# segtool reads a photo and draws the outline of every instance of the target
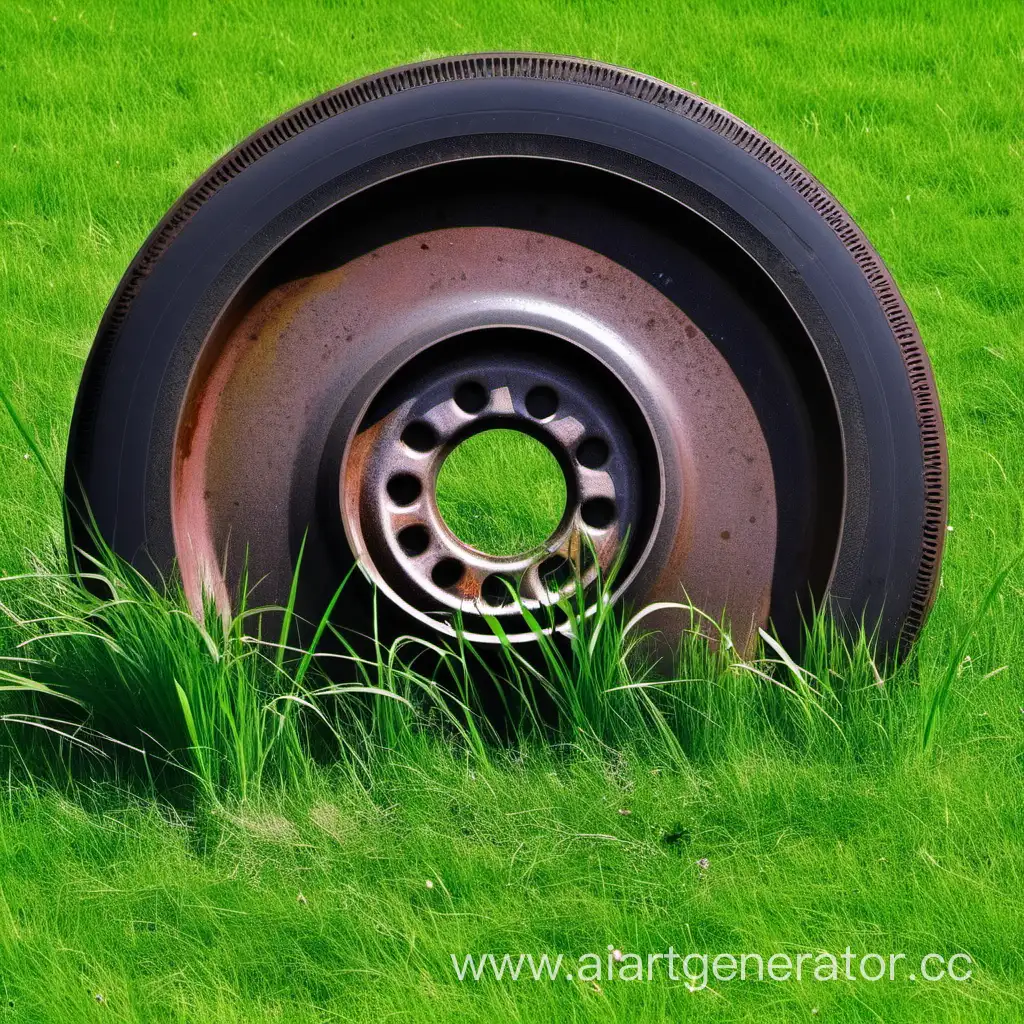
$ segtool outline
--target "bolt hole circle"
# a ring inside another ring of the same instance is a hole
[[[487,405],[489,401],[489,394],[482,384],[476,381],[466,381],[456,387],[453,397],[456,404],[462,411],[471,414],[476,414],[482,411]]]
[[[429,424],[423,421],[416,421],[406,426],[402,433],[401,440],[406,446],[417,452],[424,453],[433,449],[438,443],[437,431]]]
[[[525,400],[526,411],[535,419],[544,421],[554,415],[558,407],[558,394],[551,388],[543,385],[532,388],[527,394]]]
[[[604,440],[598,437],[587,437],[579,444],[576,450],[576,460],[581,466],[591,469],[598,469],[606,463],[610,453],[608,445]]]
[[[465,571],[465,566],[457,558],[447,557],[437,562],[431,571],[431,578],[435,585],[443,589],[451,588],[461,580]]]
[[[407,556],[414,557],[421,555],[426,551],[429,545],[429,532],[423,524],[414,524],[404,528],[398,533],[397,538],[400,547]]]
[[[386,486],[387,493],[393,502],[400,507],[408,506],[418,499],[422,491],[421,481],[414,475],[407,473],[399,473],[389,479]]]
[[[615,517],[615,505],[611,499],[603,497],[596,497],[585,500],[581,507],[581,517],[585,525],[595,529],[604,529],[612,523]]]

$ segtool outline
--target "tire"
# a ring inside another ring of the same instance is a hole
[[[374,584],[386,630],[452,631],[452,611],[464,612],[471,636],[490,637],[476,612],[518,616],[495,597],[492,577],[516,579],[540,605],[537,560],[575,561],[591,580],[626,545],[615,596],[631,603],[689,598],[710,615],[727,617],[742,648],[770,621],[786,643],[798,644],[803,614],[825,602],[851,630],[864,623],[887,649],[910,646],[935,596],[946,515],[946,452],[935,383],[917,329],[884,263],[834,198],[791,157],[732,115],[666,83],[596,62],[542,55],[492,54],[429,61],[372,75],[306,103],[248,138],[193,184],[145,242],[106,310],[83,376],[72,425],[66,470],[70,544],[89,547],[85,508],[112,549],[154,577],[179,567],[194,608],[207,590],[230,606],[245,578],[257,581],[252,600],[283,603],[299,562],[301,614],[316,620],[353,563],[362,566],[343,590],[334,617],[354,629],[370,629]],[[500,564],[451,545],[429,499],[439,460],[463,436],[490,424],[523,428],[551,447],[566,473],[571,498],[563,522],[544,550]],[[584,465],[568,421],[611,447],[597,469]],[[467,413],[451,395],[466,380],[485,389],[483,410]],[[526,396],[552,388],[563,412],[534,416]],[[387,489],[408,476],[419,496],[403,504]],[[426,424],[434,448],[409,447],[407,430]],[[426,554],[415,544],[397,539],[410,524],[427,530]],[[581,560],[581,529],[592,541],[591,563]],[[525,641],[533,634],[510,620],[508,634]]]

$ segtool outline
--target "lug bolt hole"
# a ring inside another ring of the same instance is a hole
[[[554,555],[544,560],[540,565],[538,571],[545,588],[550,591],[559,591],[573,577],[573,568],[571,562],[561,555]]]
[[[486,604],[495,607],[500,607],[512,604],[515,599],[515,582],[509,575],[494,573],[487,577],[483,582],[481,589],[481,597]]]
[[[549,418],[554,415],[558,407],[558,396],[552,388],[545,386],[538,386],[531,389],[527,394],[525,400],[525,405],[528,412],[534,419],[543,420]]]
[[[431,577],[435,585],[443,589],[450,588],[460,581],[465,571],[464,565],[457,559],[449,557],[440,560],[433,568],[431,572]]]
[[[489,396],[487,390],[479,383],[475,381],[462,382],[456,389],[453,396],[456,404],[461,410],[469,414],[476,414],[483,410],[489,402]]]
[[[398,542],[402,550],[407,556],[415,557],[424,553],[429,545],[429,534],[425,526],[418,524],[405,527],[397,535]]]
[[[417,421],[408,425],[402,433],[401,438],[402,442],[414,451],[424,453],[429,451],[437,445],[438,441],[437,433],[431,425],[423,421]]]
[[[605,441],[597,437],[587,437],[578,445],[576,452],[576,459],[581,466],[592,469],[597,469],[606,463],[609,457],[609,447]]]
[[[399,473],[389,479],[386,486],[387,493],[397,506],[407,506],[413,503],[421,494],[422,486],[418,478],[408,473]]]
[[[603,529],[610,525],[615,517],[615,505],[610,499],[603,497],[596,497],[586,500],[581,507],[581,516],[584,523],[595,529]]]

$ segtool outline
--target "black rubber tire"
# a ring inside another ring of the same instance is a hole
[[[788,548],[781,540],[771,612],[792,637],[799,600],[827,598],[845,622],[876,628],[883,646],[908,645],[919,632],[935,594],[946,516],[946,450],[935,386],[917,329],[883,262],[837,202],[806,170],[761,135],[722,109],[661,81],[595,62],[542,55],[492,54],[436,60],[380,73],[323,95],[258,131],[217,163],[188,190],[145,242],[107,308],[83,376],[71,430],[65,479],[72,510],[88,506],[99,530],[114,550],[150,574],[165,573],[175,560],[170,519],[171,456],[182,400],[202,342],[225,304],[288,237],[330,207],[413,170],[483,157],[539,157],[603,169],[665,197],[743,251],[777,290],[773,300],[797,318],[813,345],[783,372],[808,394],[804,419],[834,403],[834,431],[841,440],[841,465],[819,464],[805,513],[798,493],[786,515],[807,519]],[[744,369],[743,339],[705,327],[750,395],[770,443],[775,419],[788,415],[776,393]],[[834,553],[826,579],[811,579],[808,548],[816,517],[835,517]],[[70,544],[90,546],[82,516],[72,511],[68,521]],[[784,451],[772,449],[777,492],[787,490]],[[681,305],[679,298],[652,270],[648,279]],[[813,447],[814,421],[803,425]],[[780,506],[780,538],[788,535]]]

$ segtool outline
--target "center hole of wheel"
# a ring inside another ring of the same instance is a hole
[[[437,477],[436,494],[437,507],[447,526],[459,540],[483,553],[496,556],[508,556],[527,552],[542,545],[556,529],[565,511],[567,496],[565,476],[555,457],[544,444],[522,431],[511,429],[490,429],[473,435],[454,448],[443,463]]]

